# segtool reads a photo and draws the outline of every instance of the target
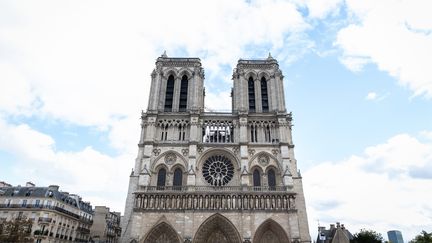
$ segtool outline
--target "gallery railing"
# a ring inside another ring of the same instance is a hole
[[[284,186],[141,186],[139,192],[175,192],[173,193],[180,192],[209,192],[207,193],[218,192],[270,192],[268,193],[288,192],[292,190],[292,187]]]
[[[290,190],[286,187],[218,187],[197,186],[193,187],[145,187],[140,191],[135,192],[135,202],[134,211],[159,210],[263,210],[284,211],[295,210],[296,193]]]

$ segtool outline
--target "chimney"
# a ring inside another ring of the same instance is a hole
[[[35,187],[35,184],[29,181],[30,182],[26,182],[26,187]]]
[[[340,228],[340,222],[337,222],[336,225],[337,228]]]
[[[330,230],[331,230],[335,229],[335,225],[334,224],[330,224]]]
[[[319,226],[318,228],[318,232],[321,232],[325,230],[325,227],[323,226]]]

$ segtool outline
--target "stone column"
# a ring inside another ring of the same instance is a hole
[[[257,113],[262,112],[262,101],[261,86],[261,82],[258,78],[255,80],[254,81],[255,95],[255,99],[256,111]]]

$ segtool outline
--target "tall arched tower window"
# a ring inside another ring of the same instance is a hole
[[[173,111],[172,110],[173,99],[174,87],[174,76],[172,75],[170,75],[167,81],[165,97],[165,102],[164,111],[169,112]]]
[[[157,185],[159,188],[160,186],[162,190],[165,185],[166,181],[166,172],[165,168],[161,168],[158,173],[157,181]]]
[[[269,110],[268,96],[267,87],[267,82],[265,78],[266,77],[262,77],[261,82],[261,89],[262,111],[264,112],[268,112]]]
[[[183,180],[182,176],[183,172],[182,171],[180,168],[176,168],[178,169],[175,169],[174,174],[173,183],[174,189],[180,189],[180,188],[182,185],[182,178]]]
[[[188,78],[185,74],[182,78],[181,82],[180,93],[179,111],[182,112],[182,111],[186,111],[187,105],[188,87]]]
[[[250,77],[248,81],[248,88],[249,106],[249,112],[255,112],[256,108],[255,103],[255,94],[254,81],[252,77]]]
[[[268,185],[270,189],[271,190],[275,190],[276,185],[276,181],[275,172],[273,169],[269,169],[267,174],[268,180]]]
[[[256,187],[260,187],[261,185],[261,178],[260,173],[258,169],[255,169],[253,172],[253,186]]]

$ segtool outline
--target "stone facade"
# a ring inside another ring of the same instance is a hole
[[[94,243],[118,243],[120,239],[121,234],[121,230],[120,223],[121,216],[119,212],[111,212],[109,208],[104,206],[95,206],[94,211],[93,224],[90,230],[91,237]]]
[[[232,112],[204,112],[204,72],[199,58],[169,58],[165,54],[157,59],[156,66],[151,75],[151,85],[147,112],[143,113],[138,154],[130,180],[124,216],[122,242],[249,242],[311,242],[308,227],[301,175],[298,171],[291,134],[291,113],[286,113],[283,83],[283,76],[276,60],[271,57],[261,60],[240,60],[233,72]]]
[[[80,196],[66,192],[59,191],[59,186],[53,185],[46,187],[37,187],[31,183],[27,183],[25,187],[18,186],[14,187],[9,185],[0,187],[0,223],[18,218],[24,218],[32,220],[31,235],[37,243],[54,242],[52,243],[69,242],[88,242],[90,238],[90,228],[93,222],[93,211],[90,202],[84,202]]]

